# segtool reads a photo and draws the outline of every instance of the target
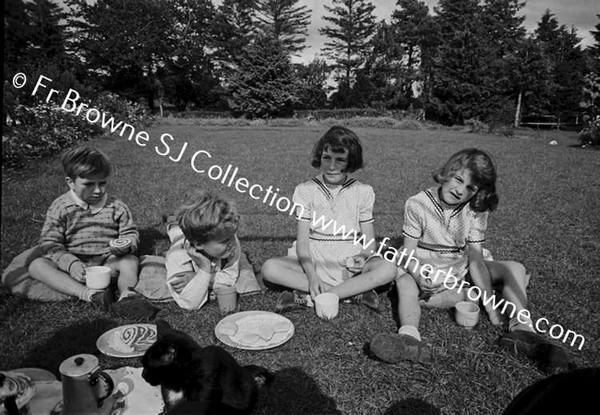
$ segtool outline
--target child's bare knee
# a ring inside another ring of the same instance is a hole
[[[49,261],[44,258],[37,258],[32,261],[28,267],[28,269],[29,273],[33,276],[39,275],[39,274],[44,272],[49,267],[48,262]]]
[[[261,268],[261,273],[264,280],[271,281],[272,276],[276,274],[278,267],[278,262],[276,258],[270,258],[264,262]]]

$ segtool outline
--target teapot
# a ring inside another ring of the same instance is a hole
[[[71,357],[62,362],[59,368],[61,374],[62,386],[62,395],[63,399],[62,406],[61,415],[106,415],[110,414],[117,398],[115,395],[111,396],[114,388],[114,381],[107,373],[99,370],[99,362],[97,357],[89,354],[80,354]]]

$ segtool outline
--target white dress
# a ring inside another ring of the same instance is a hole
[[[293,201],[304,208],[297,208],[296,215],[298,220],[310,221],[309,241],[310,251],[317,274],[324,282],[333,286],[338,285],[351,276],[344,265],[346,258],[359,254],[362,249],[362,243],[352,243],[361,236],[361,224],[373,223],[373,208],[375,196],[371,186],[364,184],[353,178],[348,177],[345,183],[332,189],[326,186],[322,174],[311,180],[300,184],[294,190]],[[296,250],[296,241],[288,251],[288,256],[297,257]]]

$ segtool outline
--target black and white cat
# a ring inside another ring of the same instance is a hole
[[[142,360],[143,368],[142,377],[150,384],[154,386],[160,385],[166,413],[170,415],[175,414],[194,414],[198,415],[219,414],[249,414],[257,401],[259,384],[269,384],[274,375],[266,369],[258,366],[242,366],[223,348],[216,346],[200,347],[189,335],[173,329],[164,320],[157,320],[157,340],[145,353]]]

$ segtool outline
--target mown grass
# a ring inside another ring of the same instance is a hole
[[[433,184],[430,173],[460,148],[476,146],[492,152],[499,172],[500,207],[490,219],[487,246],[497,259],[512,259],[522,262],[532,274],[529,293],[531,313],[586,336],[582,351],[569,347],[579,367],[600,365],[599,323],[600,285],[598,278],[600,243],[600,158],[597,152],[571,148],[576,136],[550,132],[517,139],[444,130],[416,131],[354,128],[363,141],[367,166],[356,177],[374,186],[377,236],[399,236],[406,198]],[[293,338],[277,349],[255,352],[227,348],[240,362],[260,364],[277,372],[274,384],[265,391],[256,412],[260,414],[498,414],[523,387],[545,376],[533,363],[500,350],[496,343],[502,331],[491,326],[485,317],[476,329],[469,332],[455,325],[448,310],[424,310],[421,333],[432,346],[436,360],[429,366],[407,363],[391,365],[375,360],[366,351],[369,340],[377,333],[397,329],[389,296],[383,291],[380,315],[359,306],[342,304],[339,317],[330,322],[320,320],[308,309],[287,315],[297,328]],[[327,127],[219,126],[178,125],[172,122],[147,129],[151,139],[144,148],[121,138],[97,139],[89,143],[103,149],[111,158],[116,169],[111,182],[112,192],[122,198],[132,210],[143,237],[142,254],[164,250],[166,235],[160,222],[160,212],[177,206],[187,192],[199,188],[215,189],[236,200],[244,218],[239,238],[257,272],[267,258],[284,254],[294,238],[295,223],[290,216],[193,171],[189,159],[195,151],[206,150],[213,157],[198,156],[196,168],[233,165],[251,184],[272,185],[280,195],[291,198],[295,185],[315,175],[309,163],[311,146]],[[46,368],[57,374],[60,361],[74,354],[86,352],[100,355],[102,367],[140,366],[139,359],[112,359],[99,354],[94,343],[102,332],[127,321],[96,311],[83,302],[42,303],[15,298],[3,289],[0,293],[0,369],[33,366]],[[5,172],[2,181],[2,268],[17,254],[37,241],[47,206],[67,188],[55,157],[17,172]],[[202,344],[218,343],[212,332],[221,316],[212,302],[196,313],[178,309],[174,304],[162,305],[159,316],[195,337]],[[270,290],[266,294],[240,298],[239,310],[272,310],[278,293]],[[189,144],[181,161],[175,162],[157,154],[154,146],[165,152],[158,138],[166,132],[174,136],[170,156],[176,157],[185,142]],[[547,145],[552,138],[559,142],[558,146]]]

